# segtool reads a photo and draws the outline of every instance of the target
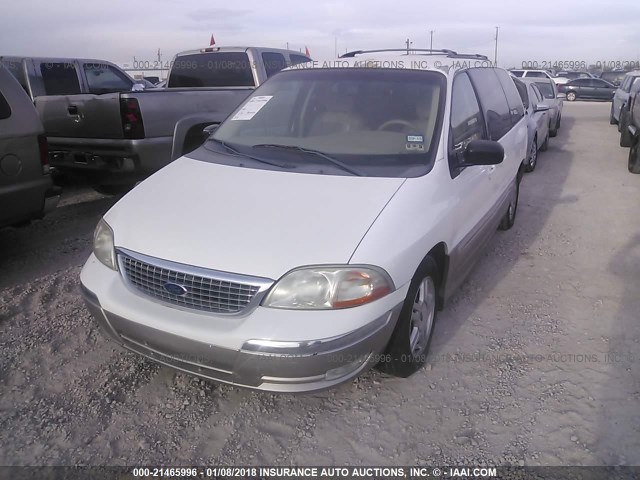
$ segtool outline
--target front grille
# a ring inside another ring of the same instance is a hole
[[[138,290],[149,296],[171,304],[201,311],[216,313],[239,313],[248,305],[259,290],[260,286],[221,280],[187,273],[161,267],[120,254],[120,258],[123,274],[128,282]],[[173,294],[164,287],[168,284],[174,284],[184,287],[186,293],[182,295]]]

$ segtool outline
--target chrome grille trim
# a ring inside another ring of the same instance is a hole
[[[274,281],[269,279],[206,269],[155,258],[122,248],[116,248],[119,269],[126,285],[135,292],[151,299],[185,310],[226,315],[238,315],[245,314],[259,304],[262,298]],[[173,283],[184,287],[188,293],[181,295],[170,293],[163,286],[168,283]]]

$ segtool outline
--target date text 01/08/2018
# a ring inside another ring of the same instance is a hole
[[[521,68],[526,69],[545,69],[566,70],[585,69],[594,67],[599,70],[614,69],[640,69],[640,60],[599,60],[594,63],[590,63],[584,60],[526,60],[521,62]]]

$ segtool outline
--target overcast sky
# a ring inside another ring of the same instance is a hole
[[[109,1],[73,0],[19,0],[3,2],[0,20],[0,55],[87,57],[109,60],[121,64],[132,62],[134,56],[139,60],[156,60],[159,47],[166,61],[179,51],[206,46],[212,33],[218,45],[252,45],[284,48],[288,41],[291,48],[304,50],[306,45],[314,58],[333,57],[336,37],[339,52],[356,49],[404,47],[406,38],[412,39],[414,47],[429,48],[429,30],[435,30],[433,48],[445,48],[494,56],[495,26],[499,26],[498,63],[505,67],[519,66],[523,60],[547,61],[584,60],[588,62],[640,59],[640,0],[618,0],[615,4],[602,0],[538,0],[526,2],[511,0],[408,0],[384,1],[378,0],[324,1],[248,0],[232,2],[193,0],[178,2],[167,0],[113,0]]]

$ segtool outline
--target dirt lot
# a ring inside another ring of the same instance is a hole
[[[94,464],[391,464],[640,465],[640,176],[627,173],[627,151],[618,146],[618,132],[608,124],[609,103],[566,103],[560,134],[540,157],[537,170],[524,178],[518,219],[513,230],[496,234],[490,250],[439,318],[428,366],[409,379],[394,379],[375,371],[334,390],[303,396],[263,394],[202,381],[125,352],[103,336],[92,321],[78,294],[78,274],[90,251],[93,227],[115,200],[80,189],[70,189],[59,208],[47,218],[23,229],[0,230],[0,464],[53,465]]]

